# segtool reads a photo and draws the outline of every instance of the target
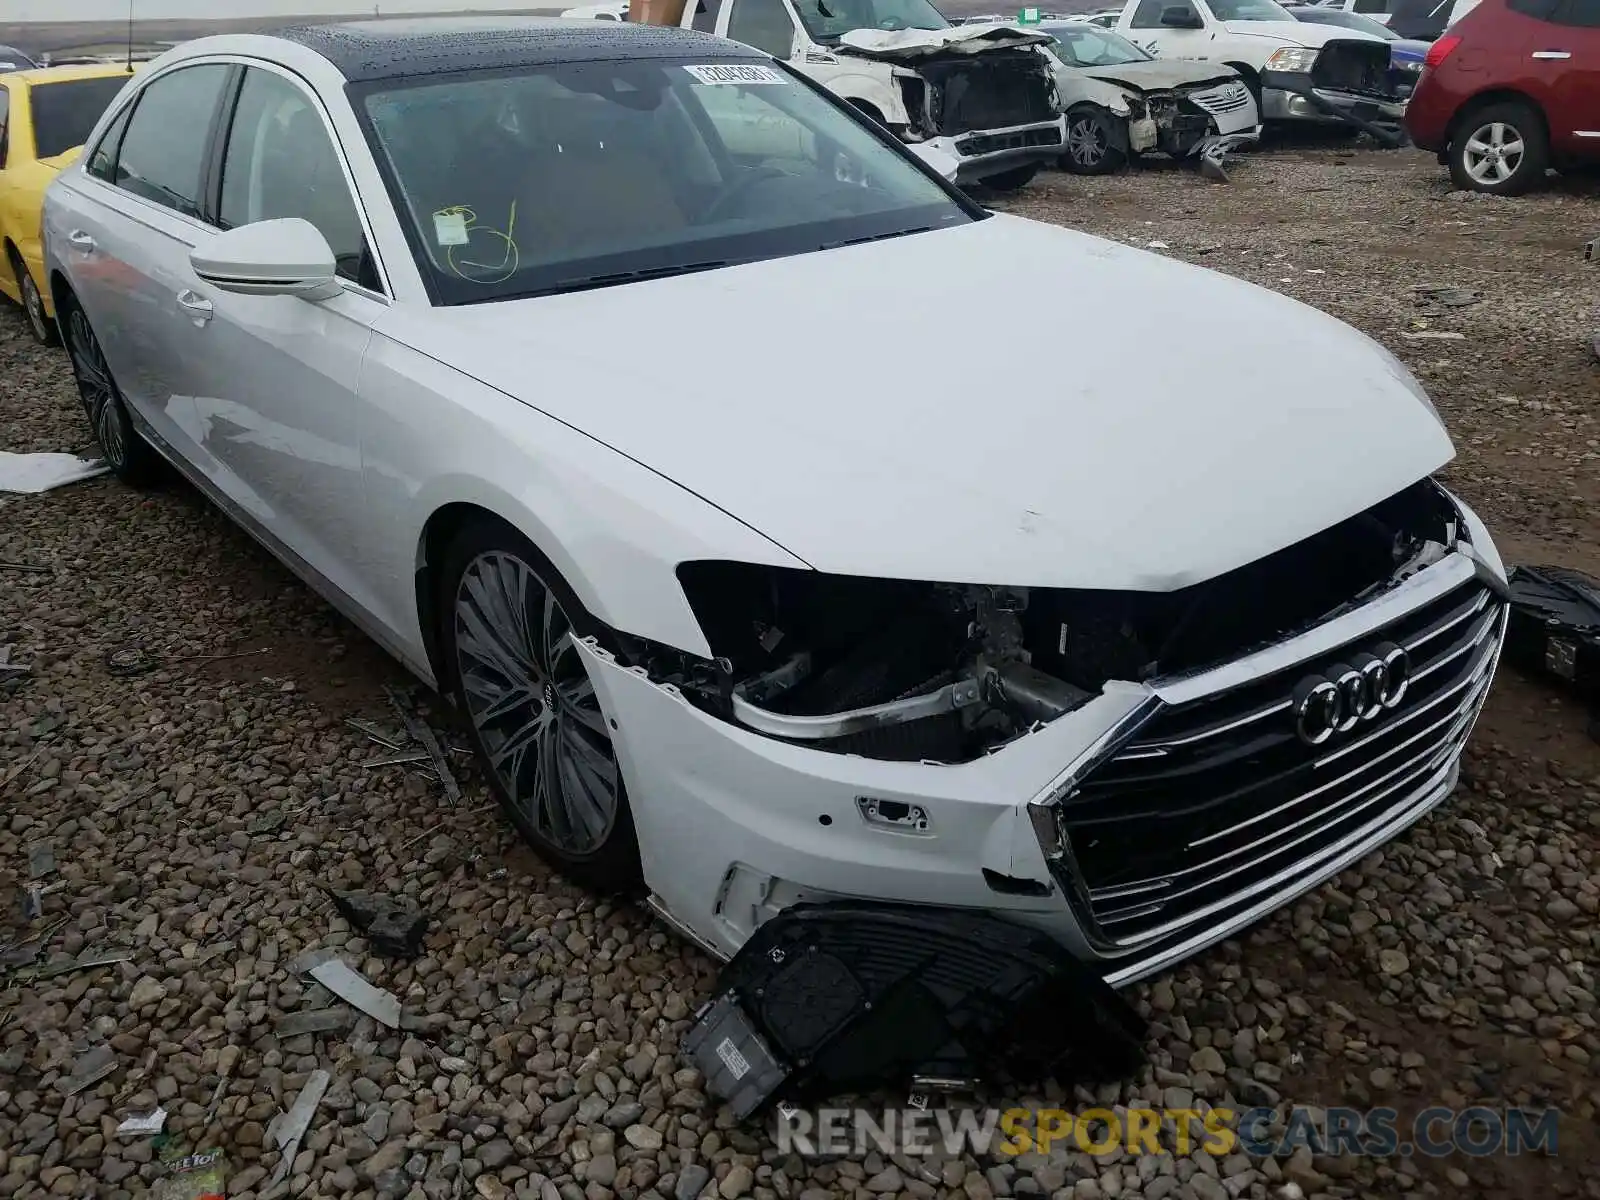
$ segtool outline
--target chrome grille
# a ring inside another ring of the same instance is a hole
[[[1244,107],[1250,98],[1248,90],[1244,84],[1235,82],[1202,91],[1195,91],[1188,93],[1188,98],[1207,112],[1218,114],[1232,112]]]
[[[1161,710],[1138,730],[1137,738],[1090,773],[1061,803],[1060,820],[1078,874],[1080,902],[1103,944],[1129,949],[1163,939],[1207,918],[1223,920],[1254,897],[1288,887],[1295,878],[1314,875],[1317,864],[1370,836],[1448,784],[1470,729],[1487,693],[1504,630],[1505,605],[1475,580],[1360,638],[1291,668]],[[1386,641],[1406,647],[1411,681],[1396,708],[1324,745],[1308,746],[1295,732],[1294,693],[1299,681]]]

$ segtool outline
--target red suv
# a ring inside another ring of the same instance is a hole
[[[1437,152],[1459,188],[1502,194],[1520,193],[1542,180],[1547,167],[1588,160],[1600,162],[1600,0],[1483,0],[1437,38],[1426,56],[1423,72],[1406,108],[1405,123],[1413,143]]]

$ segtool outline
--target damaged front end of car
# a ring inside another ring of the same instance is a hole
[[[1130,115],[1129,132],[1131,148],[1137,152],[1155,149],[1176,159],[1195,159],[1218,173],[1228,152],[1259,141],[1261,129],[1258,119],[1240,126],[1235,116],[1255,107],[1250,92],[1239,79],[1216,81],[1169,90],[1140,93],[1129,97],[1130,109],[1142,108],[1142,115]]]
[[[626,760],[632,738],[649,747],[654,770],[636,818],[656,836],[678,838],[672,858],[644,864],[658,913],[730,963],[685,1045],[712,1091],[745,1117],[771,1102],[877,1083],[969,1082],[1009,1071],[1081,1081],[1126,1072],[1137,1059],[1143,1025],[1114,992],[1235,933],[1382,844],[1445,798],[1497,663],[1506,613],[1504,572],[1476,518],[1427,478],[1314,535],[1206,581],[1166,592],[901,581],[720,561],[683,562],[678,577],[712,654],[708,658],[622,634],[589,651]],[[1039,1013],[1063,1014],[1042,1038]]]
[[[1035,46],[1046,38],[1010,27],[959,27],[940,30],[860,30],[845,34],[836,46],[840,54],[889,61],[907,119],[900,135],[921,152],[947,155],[954,160],[956,182],[980,181],[1009,170],[1049,161],[1060,154],[1064,139],[1053,76]]]
[[[1138,593],[888,580],[719,561],[682,563],[679,580],[716,657],[706,660],[621,635],[623,658],[673,685],[702,710],[759,734],[827,751],[901,762],[963,763],[988,754],[1091,701],[1111,680],[1137,683],[1203,669],[1326,621],[1396,582],[1406,567],[1451,544],[1451,505],[1435,485],[1426,481],[1305,541],[1208,582],[1169,593]]]
[[[1271,54],[1261,75],[1267,117],[1278,119],[1306,119],[1340,122],[1367,133],[1384,148],[1396,148],[1404,143],[1403,122],[1406,94],[1392,75],[1388,43],[1376,40],[1331,40],[1320,48],[1286,47]]]

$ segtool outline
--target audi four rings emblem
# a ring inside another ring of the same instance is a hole
[[[1372,722],[1401,705],[1409,682],[1410,663],[1404,647],[1384,642],[1370,652],[1357,655],[1350,662],[1333,664],[1324,674],[1303,678],[1292,693],[1295,728],[1300,741],[1310,746],[1321,746],[1338,734],[1349,733],[1359,725]]]

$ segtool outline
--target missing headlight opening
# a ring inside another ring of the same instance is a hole
[[[1109,681],[1147,681],[1207,667],[1299,633],[1381,593],[1444,555],[1458,537],[1455,507],[1431,480],[1425,480],[1321,533],[1206,582],[1168,593],[1096,591],[887,580],[718,561],[684,562],[677,573],[716,658],[708,661],[634,638],[619,637],[622,655],[708,712],[766,735],[821,749],[894,761],[964,762],[982,756],[1093,700]]]

